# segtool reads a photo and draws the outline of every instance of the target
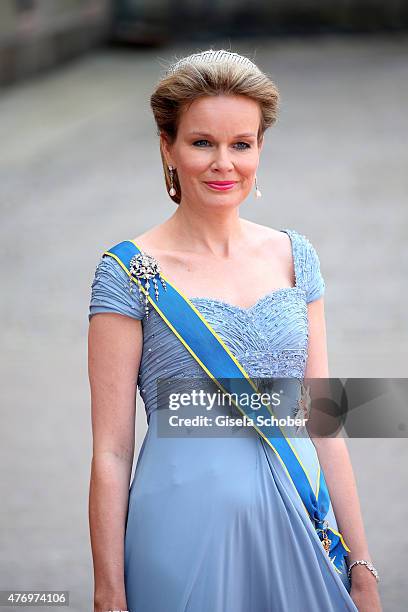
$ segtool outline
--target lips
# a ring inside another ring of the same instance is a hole
[[[209,181],[205,183],[211,188],[221,190],[226,190],[232,188],[236,183],[236,181]]]

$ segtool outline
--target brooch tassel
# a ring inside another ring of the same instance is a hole
[[[140,301],[143,301],[143,292],[144,294],[144,305],[147,320],[149,315],[148,302],[148,298],[150,286],[150,279],[152,279],[154,288],[156,301],[159,301],[159,293],[158,284],[156,276],[158,276],[164,289],[167,290],[167,286],[165,281],[161,275],[160,265],[154,257],[141,251],[141,252],[133,256],[130,262],[129,269],[131,277],[130,284],[130,292],[134,291],[133,290],[132,278],[135,278],[139,288],[139,295]],[[145,286],[143,287],[142,279],[145,280]]]

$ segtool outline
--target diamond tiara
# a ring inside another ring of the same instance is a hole
[[[223,49],[219,50],[214,50],[210,49],[202,52],[192,54],[177,61],[168,68],[166,72],[166,76],[174,73],[183,66],[192,63],[197,63],[206,62],[211,63],[216,62],[229,61],[250,67],[259,71],[259,68],[248,58],[233,52],[227,51]]]

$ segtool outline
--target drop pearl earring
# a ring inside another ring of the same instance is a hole
[[[255,175],[255,196],[258,198],[262,197],[262,194],[260,190],[259,189],[257,181],[257,177]]]
[[[176,189],[174,188],[174,184],[173,180],[174,170],[173,166],[169,165],[168,168],[170,175],[170,184],[169,195],[171,196],[175,196],[176,194]]]

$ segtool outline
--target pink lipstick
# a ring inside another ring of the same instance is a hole
[[[208,186],[213,189],[220,190],[227,190],[232,188],[236,183],[236,181],[209,181],[211,182],[206,182],[207,186]]]

